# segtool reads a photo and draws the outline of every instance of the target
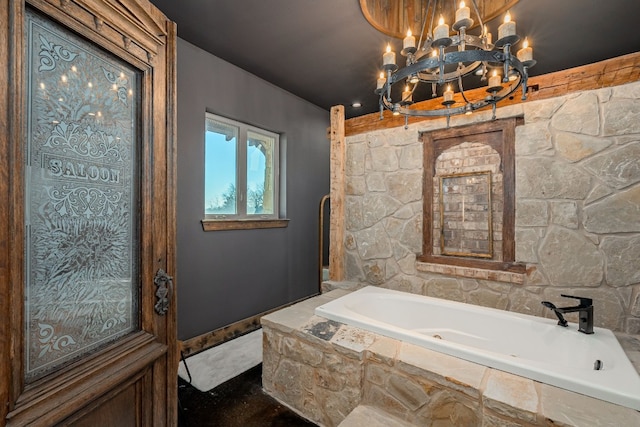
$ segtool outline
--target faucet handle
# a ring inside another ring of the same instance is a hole
[[[590,306],[593,304],[593,300],[590,298],[581,297],[577,296],[573,296],[564,294],[561,294],[562,297],[571,298],[580,300],[580,305],[586,307]]]

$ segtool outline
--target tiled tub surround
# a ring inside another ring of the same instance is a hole
[[[550,99],[529,102],[497,109],[498,118],[523,116],[524,124],[515,128],[515,261],[526,264],[527,274],[522,274],[416,262],[422,250],[423,220],[423,149],[419,139],[419,132],[443,129],[446,120],[430,120],[409,125],[348,136],[345,143],[344,184],[345,191],[344,242],[344,280],[386,287],[409,292],[551,318],[554,314],[539,303],[545,299],[559,305],[568,305],[562,294],[585,296],[594,300],[596,326],[633,334],[640,333],[640,223],[640,81],[616,87],[587,91]],[[490,121],[492,114],[488,111],[452,118],[451,127]],[[568,320],[575,321],[575,315],[568,316]]]
[[[640,413],[631,409],[521,377],[336,322],[314,315],[315,308],[346,294],[346,290],[338,289],[263,317],[263,386],[266,392],[307,418],[323,426],[336,426],[356,407],[362,405],[372,406],[417,426],[459,425],[464,426],[545,426],[549,425],[574,426],[613,426],[640,425]],[[631,360],[637,363],[640,358],[640,340],[630,336],[623,336],[621,342]]]

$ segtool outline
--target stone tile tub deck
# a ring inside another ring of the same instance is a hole
[[[473,363],[336,322],[314,315],[314,308],[350,292],[342,289],[337,289],[263,317],[263,387],[267,393],[306,418],[322,426],[375,426],[367,419],[388,417],[387,425],[443,426],[625,426],[640,425],[640,412],[624,407]],[[640,365],[640,340],[633,336],[619,336],[621,344],[636,367]]]

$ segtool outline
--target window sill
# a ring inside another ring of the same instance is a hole
[[[249,219],[245,220],[217,220],[203,219],[201,221],[204,232],[211,231],[238,230],[258,229],[275,228],[286,228],[288,225],[289,219],[280,219],[258,220]]]
[[[418,271],[449,275],[454,276],[496,281],[517,284],[523,284],[526,273],[526,265],[519,263],[502,262],[483,260],[458,259],[439,256],[430,256],[426,257],[418,257],[416,267]]]

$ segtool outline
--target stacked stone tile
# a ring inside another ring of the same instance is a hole
[[[426,121],[411,125],[347,137],[345,179],[345,280],[374,285],[542,316],[552,316],[540,305],[540,300],[550,300],[562,305],[560,294],[575,294],[595,299],[595,325],[633,334],[640,333],[640,269],[637,262],[640,257],[640,95],[640,82],[622,86],[585,92],[551,99],[525,103],[498,109],[498,118],[523,115],[525,124],[516,128],[516,261],[527,263],[527,274],[521,276],[462,268],[447,268],[415,262],[422,246],[422,148],[418,140],[418,132],[438,129],[446,126],[443,120]],[[455,126],[490,120],[491,112],[482,112],[453,119],[450,125]]]
[[[307,418],[323,426],[337,426],[356,408],[375,408],[374,416],[384,418],[378,425],[399,425],[388,420],[398,419],[411,426],[579,426],[590,425],[613,426],[640,425],[640,412],[456,358],[325,319],[314,315],[314,308],[348,292],[344,290],[335,290],[262,318],[264,341],[263,384],[266,392]],[[625,335],[620,341],[632,360],[640,353],[640,340]],[[364,415],[372,411],[356,411],[346,425],[352,426],[363,425],[357,419],[368,420]]]

